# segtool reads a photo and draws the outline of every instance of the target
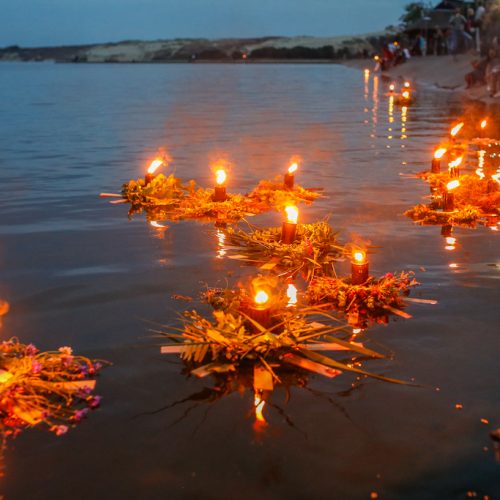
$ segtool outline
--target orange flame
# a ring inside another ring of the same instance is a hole
[[[353,252],[353,258],[356,263],[361,264],[365,263],[366,261],[366,254],[364,251],[360,250]]]
[[[460,186],[460,180],[459,182],[458,178],[447,183],[446,187],[447,191],[451,191],[455,189]]]
[[[441,159],[444,154],[446,153],[447,149],[445,148],[438,148],[434,153],[434,158],[437,159]]]
[[[297,289],[294,284],[289,283],[287,288],[287,292],[286,293],[289,300],[287,306],[291,306],[297,304]]]
[[[298,167],[297,163],[293,163],[289,166],[288,171],[289,175],[290,174],[294,173],[297,169]]]
[[[450,162],[448,165],[449,168],[454,168],[458,167],[462,163],[463,157],[460,157]]]
[[[390,91],[394,91],[395,90],[395,86],[392,82],[392,84],[390,84],[389,89]]]
[[[484,179],[485,175],[482,169],[483,168],[479,168],[475,170],[475,172],[478,176],[480,179]]]
[[[215,172],[216,176],[216,183],[219,185],[223,185],[226,180],[227,176],[225,170],[221,169],[219,169]]]
[[[375,61],[379,61],[380,59],[381,58],[377,55],[375,55],[374,58]]]
[[[481,129],[484,129],[487,125],[487,120],[485,119],[483,119],[480,124]]]
[[[168,229],[169,226],[167,225],[163,225],[156,221],[150,221],[150,225],[155,228],[159,229],[164,230]]]
[[[257,422],[264,423],[266,422],[265,418],[263,414],[263,410],[265,405],[265,402],[256,392],[254,398],[255,413],[255,417]]]
[[[498,173],[496,174],[491,176],[492,179],[499,184],[500,184],[500,173]]]
[[[405,81],[404,83],[404,87],[406,88],[410,88],[410,83],[409,81]]]
[[[293,206],[288,206],[284,209],[287,215],[287,219],[289,223],[293,223],[296,224],[298,219],[298,211],[297,207]]]
[[[147,170],[147,173],[152,174],[154,174],[159,167],[163,165],[163,160],[159,159],[154,159]]]
[[[259,305],[263,305],[269,301],[269,296],[265,291],[261,290],[257,291],[254,298],[254,302]]]
[[[450,134],[453,137],[455,137],[462,128],[464,126],[464,122],[461,122],[455,126],[451,129]]]
[[[402,93],[402,97],[405,99],[409,99],[410,97],[410,92],[406,90],[403,92]]]

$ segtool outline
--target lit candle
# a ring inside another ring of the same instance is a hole
[[[351,264],[351,276],[352,284],[357,285],[362,284],[366,282],[369,276],[369,265],[366,257],[366,253],[361,250],[357,250],[353,252]]]
[[[404,83],[404,87],[408,89],[410,89],[411,86],[409,81],[405,81]]]
[[[213,197],[213,201],[218,202],[224,202],[227,198],[225,182],[227,177],[225,170],[219,168],[216,172],[216,184],[214,193]]]
[[[434,173],[439,173],[441,169],[441,159],[446,152],[446,148],[438,148],[434,153],[433,160],[432,158],[431,172]]]
[[[455,207],[454,204],[454,195],[453,190],[460,186],[460,182],[457,178],[447,183],[446,188],[443,199],[443,211],[453,211]]]
[[[410,101],[411,95],[409,90],[404,90],[401,95],[402,99],[405,101]]]
[[[483,119],[480,124],[480,137],[483,138],[485,137],[485,130],[488,124],[487,120],[485,119]]]
[[[289,283],[287,287],[287,291],[286,293],[288,300],[287,307],[295,306],[297,303],[297,289],[295,285],[291,283]]]
[[[298,211],[297,207],[293,206],[288,206],[284,209],[287,215],[287,219],[282,225],[282,235],[281,239],[282,243],[289,244],[293,243],[295,239],[296,233],[298,215]]]
[[[271,322],[271,318],[270,297],[268,293],[261,289],[257,289],[255,293],[253,300],[254,303],[248,308],[247,312],[248,316],[265,328],[269,328]],[[257,331],[259,329],[253,328]]]
[[[391,93],[394,92],[395,88],[395,84],[393,83],[392,82],[389,86],[389,90]]]
[[[459,157],[448,164],[449,174],[451,178],[458,178],[460,174],[460,172],[459,167],[463,159],[463,157]]]
[[[297,169],[298,167],[297,163],[292,163],[289,167],[287,172],[284,177],[284,184],[287,189],[293,189],[294,187],[294,173]]]
[[[156,175],[156,171],[159,167],[163,165],[163,160],[159,159],[154,159],[147,170],[147,172],[145,176],[145,185],[147,185],[153,180]]]
[[[459,123],[451,129],[450,133],[450,137],[453,143],[454,141],[455,143],[456,136],[461,129],[463,128],[464,124],[464,122],[461,122]]]

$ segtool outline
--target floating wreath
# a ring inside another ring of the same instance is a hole
[[[437,225],[447,224],[454,225],[474,226],[477,221],[484,215],[482,211],[475,207],[469,205],[453,211],[445,212],[436,210],[426,205],[419,204],[403,214],[420,224]]]
[[[161,352],[165,354],[179,353],[193,375],[202,377],[215,373],[224,373],[250,367],[267,373],[268,380],[280,382],[276,369],[290,366],[330,377],[335,376],[342,372],[347,371],[395,383],[405,383],[400,381],[364,371],[351,359],[353,354],[371,358],[384,358],[382,354],[366,348],[361,344],[348,340],[353,333],[334,316],[324,311],[322,307],[289,306],[285,293],[278,293],[268,305],[269,322],[258,321],[252,313],[252,308],[255,304],[244,289],[228,290],[217,289],[205,294],[207,302],[214,305],[213,318],[207,319],[195,310],[185,311],[181,333],[159,332],[172,341],[162,347]],[[340,361],[320,353],[326,351],[339,351],[351,353],[349,362]],[[278,281],[274,278],[260,277],[252,282],[254,289],[272,286]]]
[[[320,189],[306,188],[296,184],[290,189],[286,188],[281,179],[278,176],[274,181],[264,180],[259,182],[258,186],[247,196],[254,202],[268,208],[274,207],[279,210],[288,205],[303,202],[310,204],[321,196]]]
[[[396,314],[407,318],[412,317],[401,310],[406,306],[405,299],[408,295],[411,287],[419,285],[412,272],[402,272],[397,274],[388,273],[380,278],[370,277],[365,283],[358,285],[352,284],[350,278],[322,277],[315,278],[309,285],[306,293],[308,301],[311,305],[326,305],[345,314],[350,324],[357,327],[364,328],[368,322],[388,323],[389,314]]]
[[[251,226],[249,231],[227,229],[227,249],[229,257],[259,266],[263,269],[283,268],[289,270],[291,274],[301,272],[307,281],[311,280],[315,275],[332,275],[334,263],[343,258],[344,248],[337,240],[337,233],[325,220],[311,224],[298,224],[295,241],[291,244],[281,242],[281,228],[275,227],[260,229]]]
[[[40,352],[33,344],[23,344],[14,338],[0,343],[0,412],[1,426],[4,436],[14,435],[24,428],[41,424],[45,425],[51,431],[58,435],[64,434],[72,426],[80,422],[87,414],[89,410],[99,406],[100,396],[92,395],[96,382],[94,378],[104,363],[97,361],[93,361],[85,357],[73,355],[71,348],[62,346],[58,351]]]

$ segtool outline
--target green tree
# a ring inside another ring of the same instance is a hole
[[[404,14],[399,19],[406,25],[412,22],[416,21],[420,19],[424,16],[425,10],[425,6],[423,2],[411,2],[405,6],[405,10]]]

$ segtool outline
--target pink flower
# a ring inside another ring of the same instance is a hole
[[[28,344],[26,347],[26,351],[25,351],[28,356],[34,356],[40,351],[32,344]]]
[[[42,364],[38,361],[34,359],[32,361],[32,373],[37,374],[38,374],[41,372],[42,368]]]
[[[50,428],[50,431],[54,432],[57,436],[60,436],[66,433],[69,429],[69,427],[65,425],[55,425]]]
[[[65,355],[70,356],[71,356],[73,352],[71,347],[65,346],[59,348],[59,352]]]
[[[87,404],[90,408],[94,409],[98,407],[99,407],[102,397],[97,395],[95,396],[90,396],[87,400]]]
[[[76,422],[81,422],[87,415],[89,411],[89,409],[87,408],[82,408],[84,409],[76,410],[73,417]]]

